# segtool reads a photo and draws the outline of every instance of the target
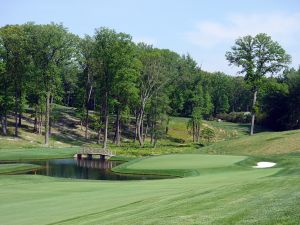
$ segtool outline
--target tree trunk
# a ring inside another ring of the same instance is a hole
[[[103,129],[99,128],[98,131],[97,144],[101,144],[101,130]]]
[[[42,108],[40,108],[39,113],[38,129],[38,134],[41,135],[42,133],[43,118],[43,115]]]
[[[108,123],[109,119],[108,112],[108,94],[106,90],[105,97],[105,107],[104,112],[105,126],[104,133],[103,148],[105,149],[107,148],[108,132]]]
[[[71,105],[70,104],[70,92],[68,92],[67,99],[67,106]]]
[[[144,145],[143,138],[143,125],[144,109],[145,105],[143,104],[142,104],[138,118],[138,126],[137,128],[138,138],[140,146],[143,146]]]
[[[92,90],[92,86],[90,86],[90,87],[87,94],[86,105],[85,103],[86,111],[85,126],[85,138],[87,141],[88,137],[88,132],[89,116],[89,103],[91,95]]]
[[[115,124],[116,128],[115,128],[114,145],[115,143],[118,147],[120,144],[120,111],[118,107],[117,111],[117,115]]]
[[[193,140],[194,143],[195,141],[195,123],[193,120],[192,126]]]
[[[41,135],[41,128],[42,124],[41,120],[41,116],[39,114],[38,121],[38,134]]]
[[[85,123],[85,139],[88,140],[88,126],[89,120],[88,122],[89,118],[89,112],[88,108],[86,108],[86,112]]]
[[[155,132],[154,137],[154,142],[153,147],[156,148],[157,144],[157,134]]]
[[[34,118],[35,116],[34,121],[34,130],[32,130],[36,133],[38,130],[38,107],[36,103],[35,108],[35,113]]]
[[[22,125],[22,114],[23,113],[19,112],[18,119],[18,126],[21,127]]]
[[[17,97],[19,97],[18,112],[18,127],[21,127],[22,123],[22,119],[21,104],[21,97],[22,93],[21,95],[21,90],[19,90],[19,96]]]
[[[196,125],[196,139],[197,143],[199,143],[200,137],[200,125],[198,122]]]
[[[251,114],[252,112],[251,126],[250,135],[253,135],[254,134],[254,130],[255,116],[255,107],[257,96],[257,90],[254,91],[253,99],[252,110]]]
[[[152,120],[151,125],[151,131],[150,144],[153,144],[154,140],[154,123]]]
[[[45,120],[45,145],[48,145],[49,143],[49,126],[50,110],[50,98],[51,94],[50,91],[47,91],[46,96],[46,105]]]
[[[169,127],[169,125],[170,119],[168,115],[167,120],[165,131],[165,134],[168,135]]]
[[[138,135],[138,114],[136,111],[135,116],[135,131],[134,142],[136,142]]]
[[[15,134],[14,134],[17,138],[19,133],[18,130],[18,114],[16,109],[15,114]]]
[[[93,101],[93,110],[96,111],[96,96],[94,92]]]
[[[146,126],[145,132],[143,136],[143,140],[145,143],[145,140],[148,135],[148,128],[149,126],[147,121]]]
[[[49,112],[49,137],[51,137],[51,130],[53,123],[53,118],[50,117],[51,113],[52,114],[53,97],[52,95],[50,99]]]
[[[0,117],[1,119],[2,133],[5,137],[7,134],[7,126],[6,115],[3,116],[2,114]]]
[[[18,132],[19,134],[18,129],[18,124],[19,126],[18,122],[18,118],[19,106],[19,99],[18,92],[16,89],[15,98],[15,110],[14,114],[15,118],[15,134],[14,134],[17,138],[18,136]]]

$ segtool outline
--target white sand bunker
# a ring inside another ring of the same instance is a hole
[[[268,168],[272,167],[276,165],[276,163],[270,162],[259,162],[258,161],[257,166],[253,166],[253,168]]]

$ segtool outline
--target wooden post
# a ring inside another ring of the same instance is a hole
[[[87,159],[90,160],[93,158],[92,155],[93,154],[87,154]]]

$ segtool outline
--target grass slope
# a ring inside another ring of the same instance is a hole
[[[294,131],[276,132],[265,132],[256,134],[253,136],[246,136],[239,138],[218,142],[212,145],[199,149],[199,152],[203,153],[218,154],[244,155],[262,156],[275,155],[294,153],[300,153],[300,130],[292,130]]]
[[[19,172],[19,173],[27,171],[32,171],[32,170],[40,168],[40,166],[32,164],[24,164],[18,163],[20,164],[0,164],[0,174],[7,174],[14,173],[14,174]]]

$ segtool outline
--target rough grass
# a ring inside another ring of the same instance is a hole
[[[246,155],[261,156],[287,154],[291,153],[300,152],[300,129],[295,131],[275,132],[265,132],[256,134],[253,136],[247,136],[231,140],[216,143],[212,145],[199,149],[199,152],[205,153],[216,154]]]

